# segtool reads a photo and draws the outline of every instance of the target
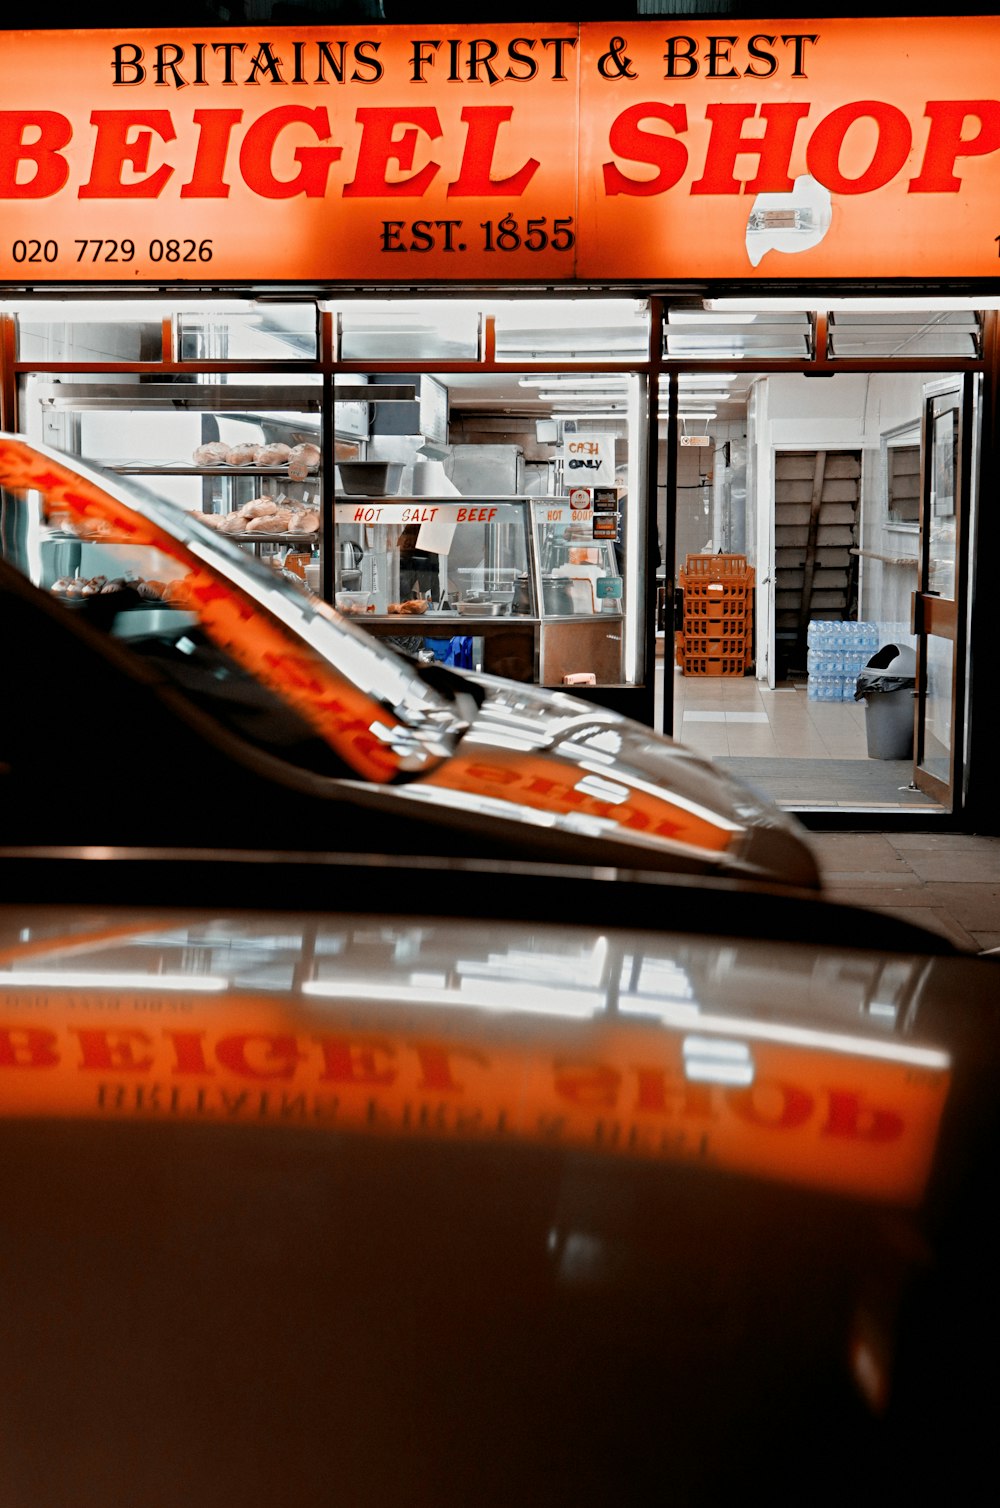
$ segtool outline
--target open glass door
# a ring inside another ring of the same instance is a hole
[[[924,391],[922,430],[922,464],[918,585],[913,597],[913,629],[917,643],[917,693],[915,713],[914,783],[952,811],[960,784],[964,690],[966,567],[965,539],[971,489],[976,377],[968,376],[928,385]]]

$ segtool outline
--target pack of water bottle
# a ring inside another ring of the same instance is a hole
[[[807,671],[810,678],[837,675],[857,675],[860,670],[864,668],[873,653],[867,649],[845,650],[807,650]]]
[[[833,675],[816,676],[810,675],[807,684],[807,698],[811,701],[826,701],[831,702],[854,701],[856,677]]]
[[[848,620],[842,621],[814,620],[807,627],[807,695],[809,700],[826,701],[854,701],[857,677],[879,645],[879,624]]]
[[[867,651],[870,656],[879,646],[879,624],[872,622],[845,620],[811,620],[807,630],[807,649],[821,651]]]

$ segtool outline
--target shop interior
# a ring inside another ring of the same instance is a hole
[[[910,602],[917,580],[924,395],[981,356],[981,314],[967,307],[845,307],[824,316],[827,363],[807,369],[816,336],[816,311],[779,301],[758,308],[685,302],[664,312],[661,351],[651,351],[651,301],[643,299],[360,299],[329,308],[326,340],[316,304],[292,299],[32,304],[17,308],[17,423],[30,436],[132,474],[170,495],[255,553],[407,652],[610,700],[623,689],[637,694],[624,708],[665,729],[791,810],[945,810],[914,783],[912,751],[871,747],[870,700],[856,698],[856,669],[886,645],[913,654]],[[722,640],[698,616],[693,569],[715,556],[733,561],[747,588]],[[193,461],[209,449],[273,448],[274,467]],[[946,749],[955,742],[946,694],[938,709]],[[856,635],[823,659],[838,623]],[[673,619],[665,621],[662,586],[678,585]],[[308,450],[306,469],[293,476],[287,452]],[[333,477],[332,508],[321,495],[327,470]]]

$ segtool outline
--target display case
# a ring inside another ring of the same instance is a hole
[[[318,381],[255,384],[134,378],[110,381],[76,375],[72,380],[28,378],[21,407],[41,439],[121,474],[145,482],[230,539],[319,590],[322,531],[321,434],[322,389]],[[86,577],[86,549],[57,534],[45,548],[54,581]]]
[[[156,374],[25,374],[19,401],[29,435],[155,488],[217,532],[275,567],[405,653],[532,684],[617,687],[626,684],[623,647],[629,610],[619,556],[617,497],[613,489],[579,488],[569,495],[539,497],[500,492],[464,495],[442,471],[447,494],[409,496],[432,470],[418,448],[406,462],[385,462],[364,436],[363,412],[376,404],[414,402],[414,384],[375,384],[364,381],[328,383],[316,372],[221,380],[207,372],[170,375]],[[38,552],[43,585],[86,583],[106,573],[89,542],[53,530]],[[132,567],[116,562],[121,575],[156,587],[156,571],[137,559]]]
[[[614,489],[579,489],[576,504],[568,498],[536,500],[532,505],[533,537],[538,566],[542,620],[539,647],[539,679],[541,684],[615,685],[624,680],[623,581],[619,557],[617,495]]]
[[[525,681],[550,685],[618,683],[622,676],[622,583],[613,539],[595,539],[591,512],[573,507],[563,498],[355,496],[337,498],[334,510],[335,605],[374,634],[392,639],[408,652]]]
[[[536,680],[538,607],[530,535],[531,517],[526,500],[519,498],[394,497],[338,496],[334,509],[335,606],[377,635],[394,640],[403,650],[464,668],[476,668],[524,681]]]

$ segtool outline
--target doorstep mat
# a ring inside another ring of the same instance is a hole
[[[910,789],[913,769],[911,760],[766,758],[723,756],[712,760],[741,782],[772,801],[797,807],[849,805],[860,807],[902,807],[941,811],[940,803],[921,791]]]

